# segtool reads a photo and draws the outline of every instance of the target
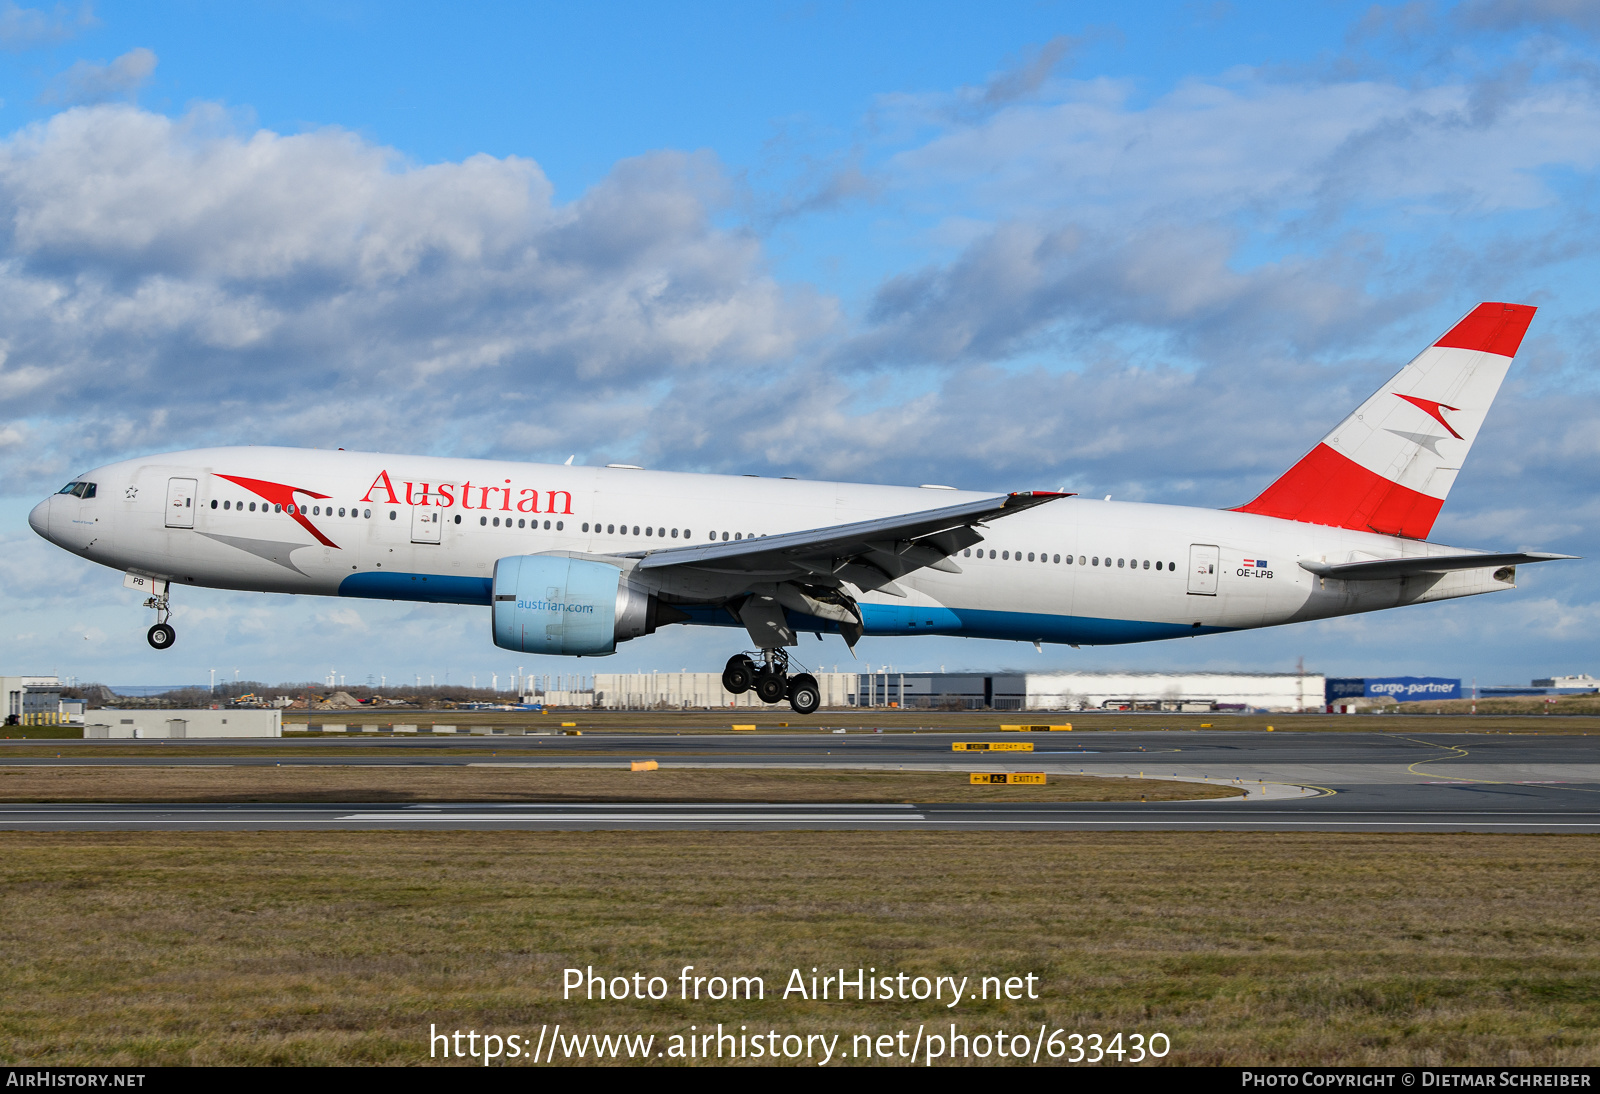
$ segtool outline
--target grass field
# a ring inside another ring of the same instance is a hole
[[[1052,775],[1046,785],[970,785],[966,773],[668,769],[637,773],[615,768],[351,767],[138,767],[0,767],[0,802],[352,802],[481,801],[566,802],[848,802],[1157,801],[1237,796],[1238,790],[1187,782]]]
[[[341,832],[332,833],[0,834],[4,961],[0,966],[0,1056],[7,1064],[427,1063],[429,1027],[526,1034],[559,1021],[571,1033],[680,1033],[718,1023],[788,1033],[885,1034],[958,1024],[963,1031],[1165,1032],[1175,1064],[1600,1064],[1600,840],[1585,836],[1165,834]],[[1039,1000],[1008,1002],[807,1002],[777,998],[792,968],[924,975],[1039,975]],[[565,967],[676,979],[683,964],[703,975],[762,975],[765,1002],[593,1002],[559,997]]]

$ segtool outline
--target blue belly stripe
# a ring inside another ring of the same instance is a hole
[[[1124,620],[975,609],[874,604],[862,604],[865,635],[876,636],[937,635],[1089,645],[1122,644],[1226,632],[1235,628],[1133,620]],[[487,578],[384,572],[350,574],[339,586],[340,596],[489,606],[492,602],[492,580]],[[690,625],[741,626],[725,609],[701,605],[683,605],[678,607],[690,615]],[[792,627],[801,632],[837,633],[837,624],[793,612],[786,613]]]
[[[1235,628],[1133,620],[1124,620],[973,609],[924,608],[864,603],[861,607],[866,636],[938,635],[1088,645],[1125,644],[1231,631]],[[719,608],[682,605],[694,625],[741,626],[727,611]],[[791,626],[798,632],[838,633],[834,623],[790,611],[785,613]]]
[[[372,571],[352,574],[339,583],[339,596],[489,606],[492,602],[492,580],[488,578]]]

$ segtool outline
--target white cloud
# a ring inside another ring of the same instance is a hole
[[[758,240],[713,223],[730,190],[712,157],[663,152],[619,163],[610,176],[574,203],[556,206],[546,177],[530,159],[475,156],[461,163],[416,166],[347,132],[328,130],[293,136],[234,132],[213,108],[174,120],[126,105],[69,109],[0,143],[0,202],[9,222],[0,249],[0,314],[9,338],[0,383],[14,407],[84,421],[99,452],[122,446],[168,446],[205,435],[231,441],[360,434],[370,446],[438,444],[459,420],[486,415],[509,422],[621,392],[705,367],[755,367],[785,359],[834,323],[832,304],[800,288],[784,288],[764,272]],[[401,411],[422,399],[432,408],[421,425]],[[88,385],[101,394],[90,406],[76,395]]]
[[[91,6],[86,3],[73,10],[60,3],[48,12],[42,9],[21,7],[9,0],[0,5],[0,47],[13,53],[66,40],[83,30],[99,25]]]
[[[137,47],[107,63],[97,63],[80,60],[50,82],[42,96],[43,101],[70,105],[95,103],[122,98],[131,98],[153,74],[157,64],[156,54],[148,48]]]

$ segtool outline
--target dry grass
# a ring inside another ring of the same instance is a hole
[[[1469,714],[1476,708],[1478,718],[1495,715],[1580,716],[1600,715],[1600,695],[1591,694],[1555,697],[1548,703],[1541,697],[1515,697],[1420,701],[1397,704],[1394,708],[1399,714]]]
[[[573,768],[395,767],[20,767],[0,768],[0,802],[352,802],[489,801],[558,802],[967,802],[1162,801],[1237,796],[1237,789],[1184,782],[1052,775],[1045,786],[971,786],[965,772],[844,772],[767,769],[667,769],[640,773],[614,769]]]
[[[25,1064],[426,1063],[428,1026],[524,1033],[561,1021],[566,1032],[674,1032],[718,1022],[797,1033],[880,1033],[955,1020],[966,1030],[1164,1031],[1173,1039],[1172,1064],[1600,1064],[1600,840],[1585,836],[1162,834],[339,832],[330,833],[0,834],[0,870],[6,913],[0,924],[0,1059]],[[965,975],[1038,973],[1041,1000],[946,1009],[930,1003],[813,1003],[773,998],[793,967]],[[607,1003],[560,1000],[564,967],[675,977],[686,963],[704,974],[763,974],[770,990],[765,1003]]]

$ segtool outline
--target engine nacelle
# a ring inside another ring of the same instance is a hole
[[[626,580],[618,567],[601,562],[550,555],[504,557],[496,562],[493,581],[492,632],[496,646],[521,652],[566,655],[605,655],[614,652],[616,643],[654,632],[658,623],[673,622],[688,616],[660,603],[648,591]]]

